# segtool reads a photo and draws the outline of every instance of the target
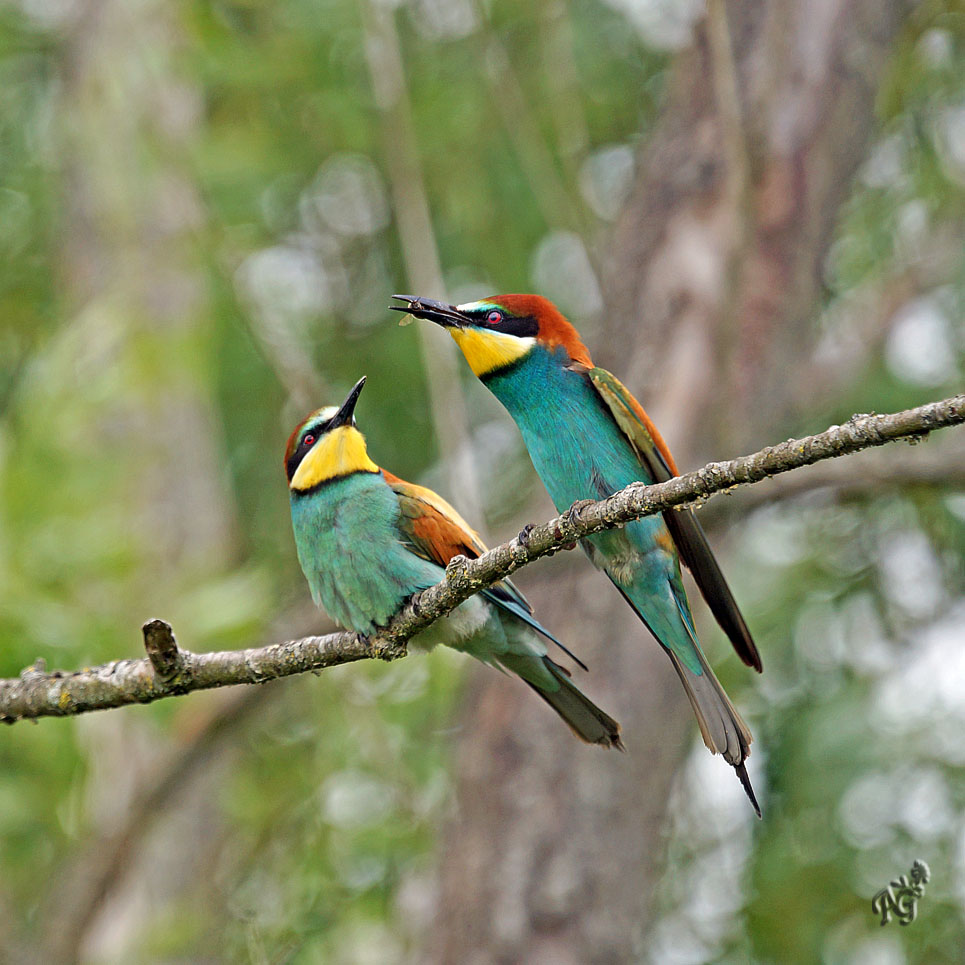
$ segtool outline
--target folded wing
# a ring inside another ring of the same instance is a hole
[[[683,562],[691,572],[706,602],[743,662],[760,672],[762,668],[761,657],[699,522],[690,507],[665,511],[663,517]],[[666,481],[679,473],[666,444],[640,404],[619,380],[609,372],[599,367],[586,370],[587,376],[636,453],[642,465],[655,482]]]
[[[399,499],[401,515],[400,524],[412,552],[443,567],[457,554],[475,559],[487,550],[477,534],[453,507],[432,490],[405,481],[383,469],[384,477]],[[532,615],[532,608],[524,596],[508,578],[482,591],[482,595],[501,608],[519,618],[555,644],[585,670],[585,664],[538,622]]]

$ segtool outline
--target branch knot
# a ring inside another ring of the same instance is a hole
[[[468,559],[463,555],[457,554],[450,559],[446,567],[446,582],[457,587],[461,586],[467,582],[467,571]]]
[[[153,619],[146,622],[142,628],[146,652],[156,675],[164,684],[172,683],[184,667],[183,654],[179,649],[170,624],[160,619]]]

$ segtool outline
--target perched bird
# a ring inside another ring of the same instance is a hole
[[[386,624],[411,595],[441,581],[450,558],[458,554],[475,559],[486,548],[453,507],[431,490],[407,482],[378,467],[368,456],[365,440],[354,420],[355,407],[365,381],[364,377],[357,382],[342,405],[312,412],[294,431],[288,441],[285,458],[297,555],[315,600],[341,625],[367,635]],[[472,597],[409,641],[417,649],[427,649],[440,642],[517,675],[542,697],[583,741],[623,750],[619,724],[591,702],[570,680],[567,672],[547,655],[546,639],[567,650],[533,618],[530,605],[510,581],[504,580]]]
[[[518,425],[535,468],[560,513],[579,500],[604,498],[634,481],[659,482],[678,474],[669,450],[640,404],[612,373],[594,366],[577,331],[550,301],[535,295],[509,294],[457,306],[412,296],[394,296],[406,304],[391,308],[445,327],[465,356],[472,370],[503,404]],[[728,698],[701,651],[680,573],[680,558],[689,567],[707,603],[743,661],[760,672],[761,658],[694,513],[686,509],[649,517],[589,537],[581,542],[593,563],[604,571],[668,654],[693,706],[705,744],[732,765],[759,816],[760,811],[744,765],[752,738],[748,728]]]

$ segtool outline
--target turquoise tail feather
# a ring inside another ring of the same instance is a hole
[[[677,593],[673,593],[680,615],[680,628],[686,632],[686,639],[682,640],[683,634],[673,633],[674,645],[669,647],[663,634],[658,634],[645,617],[642,611],[619,585],[614,584],[669,656],[693,708],[704,743],[712,753],[721,754],[734,769],[758,816],[761,817],[761,810],[743,762],[750,752],[750,745],[753,739],[750,730],[730,700],[706,659],[699,645],[689,612]]]

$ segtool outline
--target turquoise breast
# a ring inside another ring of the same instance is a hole
[[[437,582],[442,572],[441,567],[413,555],[402,543],[398,527],[399,507],[397,498],[380,473],[356,473],[333,481],[308,494],[291,493],[291,511],[298,558],[315,600],[342,626],[366,634],[385,624],[408,596]]]
[[[635,481],[652,482],[623,434],[586,376],[563,367],[566,359],[561,350],[553,353],[537,345],[525,358],[508,369],[485,379],[485,383],[507,409],[519,427],[535,468],[559,512],[563,512],[577,500],[603,498]],[[665,526],[661,517],[638,520],[621,530],[590,537],[590,541],[606,553],[614,552],[627,541],[641,547],[649,547]]]

